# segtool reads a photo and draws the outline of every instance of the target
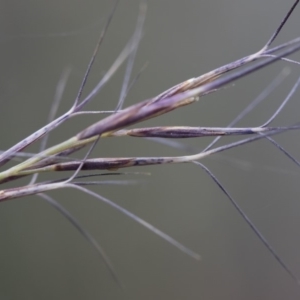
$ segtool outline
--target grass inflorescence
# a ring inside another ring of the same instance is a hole
[[[92,180],[96,176],[108,176],[107,170],[118,170],[123,168],[182,163],[193,163],[201,166],[228,198],[232,204],[254,233],[280,265],[298,285],[300,281],[290,266],[288,266],[239,206],[222,184],[207,167],[201,164],[201,159],[234,148],[265,139],[275,146],[297,165],[300,166],[298,161],[273,139],[273,136],[300,129],[300,122],[282,126],[270,126],[272,122],[292,97],[300,83],[299,79],[279,107],[269,119],[260,126],[250,127],[235,127],[236,123],[247,114],[275,88],[289,74],[286,69],[234,120],[226,127],[164,126],[141,127],[127,128],[147,120],[152,119],[183,107],[197,103],[200,99],[208,94],[220,91],[224,87],[279,60],[295,64],[299,63],[287,57],[300,49],[300,37],[276,46],[273,43],[300,0],[297,0],[264,46],[258,51],[200,76],[189,79],[170,88],[159,95],[124,108],[126,95],[138,78],[130,79],[137,51],[143,32],[143,24],[146,16],[147,6],[145,2],[141,3],[135,31],[125,47],[98,84],[83,98],[83,92],[96,57],[113,17],[117,4],[112,11],[100,36],[73,104],[69,110],[61,116],[53,118],[59,102],[54,102],[49,123],[0,154],[0,183],[12,182],[20,178],[33,176],[28,185],[22,186],[17,185],[13,188],[0,190],[0,202],[31,195],[37,195],[47,201],[68,219],[95,248],[105,261],[116,281],[121,284],[110,260],[98,243],[67,210],[47,193],[52,190],[68,188],[75,189],[92,196],[106,203],[153,232],[193,258],[200,260],[201,256],[146,221],[103,196],[89,189],[88,186],[104,184],[131,184],[130,180],[118,181],[108,181]],[[93,157],[93,149],[100,140],[107,138],[123,138],[128,136],[138,138],[150,138],[154,141],[180,148],[180,143],[173,143],[173,139],[182,139],[206,137],[217,137],[203,151],[180,156],[136,157]],[[109,112],[85,111],[84,107],[96,96],[118,70],[127,60],[127,66],[119,100],[114,111]],[[71,137],[62,142],[47,148],[46,141],[49,133],[70,119],[83,114],[98,114],[105,113],[109,115],[81,130]],[[15,157],[24,155],[24,149],[36,142],[41,142],[40,152],[6,169],[6,163],[13,162]],[[73,170],[71,177],[38,182],[38,174],[46,172],[53,173]],[[244,136],[240,140],[216,147],[215,144],[222,136]],[[88,149],[83,159],[76,159],[70,155],[86,147]],[[82,171],[98,171],[106,169],[106,173],[82,175]],[[63,88],[67,80],[68,71],[63,76],[60,83]]]

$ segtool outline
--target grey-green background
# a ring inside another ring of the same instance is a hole
[[[50,192],[52,196],[72,212],[103,246],[113,263],[118,275],[126,286],[124,291],[119,289],[96,252],[60,214],[37,196],[2,203],[0,209],[0,300],[34,299],[227,299],[299,299],[299,288],[258,240],[228,202],[226,197],[200,168],[190,164],[142,168],[138,171],[150,171],[153,176],[127,176],[123,179],[139,179],[143,181],[135,186],[100,186],[92,189],[128,209],[202,255],[202,262],[195,261],[125,216],[85,194],[69,190]],[[17,1],[1,0],[0,5],[0,52],[1,150],[5,149],[45,124],[60,75],[68,67],[72,69],[60,109],[61,114],[72,104],[101,28],[114,2],[93,0]],[[136,61],[134,74],[148,61],[150,65],[127,97],[126,106],[158,94],[176,83],[198,75],[257,50],[265,43],[293,1],[270,0],[160,1],[148,2],[148,11],[143,38]],[[209,158],[204,161],[220,180],[295,273],[300,277],[299,200],[299,169],[265,140]],[[291,88],[300,72],[300,68],[281,62],[276,65],[239,81],[233,86],[204,98],[198,103],[147,123],[157,125],[225,126],[286,66],[291,66],[292,74],[266,101],[239,124],[246,126],[259,125],[269,117]],[[109,67],[133,32],[138,12],[138,1],[127,0],[120,4],[94,67],[85,91],[89,92]],[[148,141],[129,138],[102,140],[92,156],[119,156],[180,155],[181,151]],[[124,72],[123,68],[87,108],[98,110],[114,109],[117,101]],[[51,134],[50,143],[60,142],[101,117],[83,116],[70,121]],[[284,125],[299,121],[299,92],[273,124]],[[276,43],[283,42],[299,35],[299,21],[300,9],[297,9]],[[284,134],[276,139],[297,158],[300,148],[297,132]],[[208,144],[208,139],[197,139],[183,142],[200,150]],[[28,151],[36,151],[38,147],[31,147]],[[28,179],[18,182],[26,185]]]

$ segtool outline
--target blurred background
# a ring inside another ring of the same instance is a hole
[[[92,197],[74,190],[61,190],[48,193],[72,213],[105,249],[125,287],[123,291],[116,285],[104,263],[96,252],[67,220],[38,196],[2,202],[0,212],[0,300],[25,299],[227,299],[299,299],[299,288],[270,254],[233,208],[224,194],[200,168],[192,164],[158,166],[124,170],[151,172],[151,176],[134,175],[118,176],[108,178],[140,180],[137,185],[119,186],[102,185],[91,189],[131,211],[201,255],[203,261],[194,260],[135,222]],[[0,5],[0,98],[1,150],[4,150],[47,123],[48,115],[61,74],[70,67],[71,72],[59,111],[63,113],[71,106],[100,33],[114,2],[93,0],[15,1],[1,0]],[[149,65],[126,99],[126,106],[156,95],[178,83],[259,50],[265,43],[294,1],[267,0],[163,1],[149,1],[144,33],[134,68],[135,75],[147,61]],[[293,271],[300,279],[299,196],[299,168],[267,141],[259,141],[202,160],[218,178]],[[269,118],[290,90],[300,73],[300,68],[282,61],[241,80],[227,88],[203,98],[198,103],[142,124],[157,125],[226,126],[286,67],[290,67],[291,75],[254,111],[240,122],[239,126],[258,126]],[[138,13],[139,1],[124,0],[120,3],[85,89],[85,96],[106,72],[133,33]],[[146,140],[130,138],[101,140],[92,157],[183,155],[179,150]],[[124,66],[87,108],[91,110],[113,110],[117,104],[124,74]],[[78,116],[51,133],[49,145],[62,141],[103,116]],[[299,121],[299,91],[274,122],[273,125],[287,125]],[[299,36],[299,20],[300,8],[297,8],[278,39],[277,44]],[[292,155],[299,157],[300,144],[298,132],[290,132],[275,137]],[[200,152],[212,140],[207,138],[182,141]],[[23,179],[13,184],[27,184],[29,179]],[[29,148],[30,152],[39,151],[37,145]],[[222,138],[221,143],[226,143],[235,139]],[[40,178],[52,178],[50,174]],[[292,57],[299,60],[299,54]]]

